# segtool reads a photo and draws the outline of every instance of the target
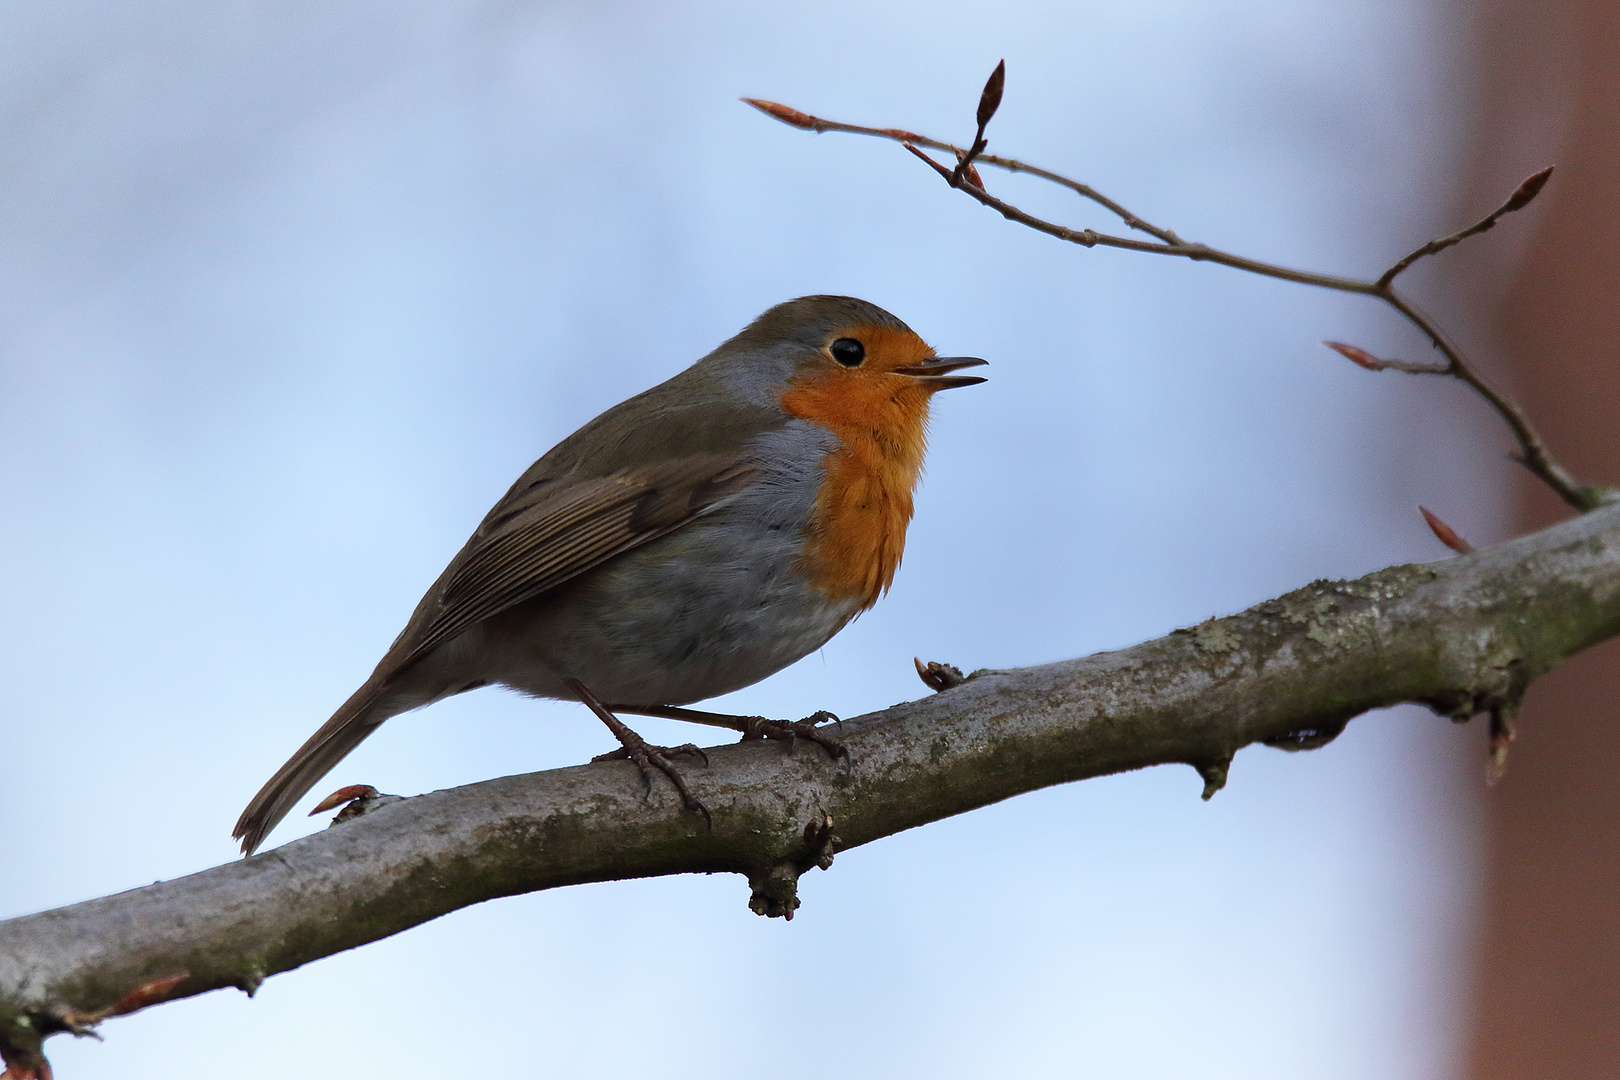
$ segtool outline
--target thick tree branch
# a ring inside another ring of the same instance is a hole
[[[55,1031],[85,1031],[106,1016],[221,987],[255,988],[264,978],[490,898],[578,883],[689,872],[735,872],[748,876],[758,913],[791,915],[801,872],[830,864],[832,853],[1049,785],[1165,763],[1191,763],[1205,779],[1205,797],[1221,786],[1233,752],[1255,741],[1299,749],[1324,743],[1360,712],[1415,701],[1460,720],[1484,711],[1505,727],[1528,682],[1585,648],[1620,633],[1620,507],[1611,506],[1506,545],[1433,564],[1394,567],[1351,582],[1319,582],[1241,613],[1123,650],[1034,668],[981,672],[939,694],[846,722],[842,736],[854,759],[848,766],[831,762],[819,747],[756,742],[714,748],[711,765],[690,778],[714,817],[711,831],[663,785],[644,801],[633,765],[604,763],[496,780],[395,802],[333,829],[243,861],[109,897],[0,923],[0,1044],[15,1076],[42,1075],[41,1039]]]

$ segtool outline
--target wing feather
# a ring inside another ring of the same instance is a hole
[[[492,511],[427,596],[393,650],[389,666],[396,672],[476,623],[535,598],[616,556],[673,531],[753,482],[756,472],[733,454],[703,452],[605,477],[563,477],[540,480],[510,493]]]

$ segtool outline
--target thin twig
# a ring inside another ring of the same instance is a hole
[[[1522,409],[1488,382],[1464,357],[1461,351],[1433,320],[1391,289],[1386,287],[1374,293],[1430,338],[1433,344],[1448,360],[1452,375],[1474,389],[1507,423],[1519,445],[1515,459],[1554,490],[1570,506],[1584,512],[1615,501],[1620,495],[1614,488],[1581,483],[1552,457]]]
[[[899,128],[877,128],[830,121],[775,102],[746,98],[742,100],[779,121],[802,130],[859,134],[898,142],[932,168],[946,183],[1014,222],[1082,247],[1106,247],[1213,262],[1246,272],[1340,292],[1369,296],[1384,302],[1426,337],[1445,359],[1443,366],[1379,360],[1353,346],[1329,345],[1364,367],[1453,376],[1474,389],[1507,424],[1519,446],[1514,458],[1556,492],[1568,505],[1583,512],[1620,499],[1620,490],[1579,482],[1551,456],[1523,410],[1485,378],[1435,321],[1393,290],[1393,281],[1414,263],[1493,227],[1499,219],[1530,204],[1550,177],[1551,167],[1528,177],[1504,204],[1472,226],[1418,247],[1372,281],[1304,271],[1256,260],[1181,239],[1175,232],[1153,225],[1088,185],[1014,159],[984,154],[985,127],[995,108],[984,109],[993,87],[999,105],[1003,68],[999,64],[981,98],[976,137],[968,149]],[[1157,243],[1064,226],[1039,217],[988,193],[971,166],[976,162],[1037,177],[1067,188],[1103,207],[1131,228],[1153,236]],[[923,152],[923,148],[950,153],[957,159],[955,168],[947,168]]]
[[[1502,217],[1525,207],[1534,199],[1552,175],[1554,168],[1550,166],[1528,177],[1505,203],[1473,225],[1443,238],[1429,241],[1402,258],[1380,276],[1376,284],[1381,288],[1388,288],[1396,277],[1422,258],[1436,254],[1470,237],[1491,229]]]
[[[820,134],[828,131],[862,135],[916,145],[957,155],[965,155],[966,151],[956,145],[902,129],[869,127],[826,120],[775,102],[753,98],[740,99],[781,123]],[[1153,225],[1090,186],[1037,166],[1013,158],[981,153],[975,160],[1011,173],[1027,174],[1067,188],[1118,217],[1127,227],[1150,234],[1168,244],[1180,244],[1181,240],[1173,231]]]
[[[1374,371],[1387,370],[1394,370],[1410,374],[1417,374],[1451,376],[1452,372],[1450,364],[1423,364],[1379,358],[1356,346],[1334,341],[1326,341],[1322,343],[1365,369]]]
[[[1195,243],[1158,243],[1101,233],[1091,229],[1072,229],[1033,215],[966,182],[952,183],[953,172],[919,150],[917,146],[906,141],[905,147],[928,164],[947,182],[1013,221],[1057,238],[1086,247],[1106,247],[1213,262],[1264,276],[1341,291],[1377,295],[1374,283],[1293,269],[1254,260]]]
[[[977,129],[974,140],[966,153],[957,153],[958,162],[953,172],[958,187],[964,180],[970,180],[975,187],[983,189],[983,183],[972,163],[987,147],[986,128],[1001,103],[1005,81],[1005,59],[997,63],[982,91],[976,114]]]

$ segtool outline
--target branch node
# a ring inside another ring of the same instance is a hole
[[[1200,798],[1207,803],[1216,792],[1224,788],[1227,782],[1229,768],[1233,759],[1233,754],[1228,752],[1219,758],[1207,761],[1191,763],[1205,783]]]
[[[797,895],[797,880],[802,872],[792,861],[783,861],[772,866],[762,874],[750,876],[749,880],[752,892],[748,906],[755,914],[767,917],[780,917],[790,922],[801,902]]]
[[[958,165],[956,174],[965,177],[966,181],[974,187],[982,191],[985,190],[985,185],[976,167],[963,152],[957,150]]]
[[[1620,489],[1604,485],[1577,485],[1575,490],[1579,503],[1579,508],[1584,511],[1591,511],[1620,501]]]
[[[801,855],[782,859],[764,870],[749,875],[751,890],[749,907],[754,913],[767,917],[780,917],[790,922],[801,902],[797,894],[797,880],[813,866],[825,870],[832,865],[837,848],[842,844],[840,838],[832,833],[833,816],[823,813],[815,816],[805,825],[802,835],[805,850]]]
[[[812,864],[823,870],[829,869],[833,862],[835,853],[842,840],[831,831],[835,820],[830,814],[822,814],[807,823],[803,832],[803,837],[806,847],[810,850]]]
[[[255,967],[238,977],[232,985],[244,993],[250,998],[254,997],[258,989],[267,977],[265,971],[259,967]]]

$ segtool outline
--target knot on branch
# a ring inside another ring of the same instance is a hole
[[[1208,801],[1226,785],[1230,766],[1234,756],[1231,752],[1226,752],[1218,757],[1204,761],[1191,763],[1205,784],[1200,797],[1204,801]]]
[[[1533,675],[1526,663],[1507,645],[1501,644],[1488,655],[1485,661],[1460,673],[1453,688],[1432,697],[1425,702],[1431,710],[1458,723],[1465,723],[1481,713],[1502,713],[1510,717],[1517,711]]]
[[[1517,735],[1513,722],[1522,702],[1524,694],[1535,674],[1524,661],[1505,644],[1498,647],[1484,664],[1475,669],[1473,677],[1456,689],[1430,699],[1427,703],[1432,710],[1451,719],[1454,723],[1465,723],[1482,713],[1489,715],[1489,745],[1486,778],[1487,784],[1496,784],[1506,774],[1508,747]]]
[[[794,856],[780,861],[749,877],[752,894],[748,905],[754,913],[768,917],[781,917],[790,922],[801,903],[797,895],[797,880],[813,866],[826,870],[832,865],[835,851],[842,841],[832,833],[833,819],[830,815],[822,814],[810,819],[803,831],[804,851]]]

